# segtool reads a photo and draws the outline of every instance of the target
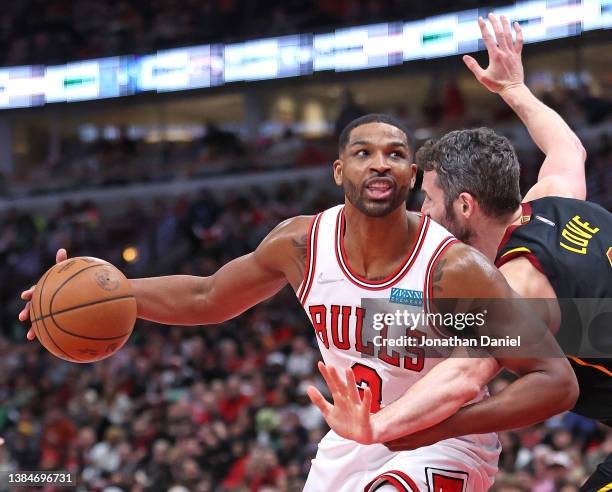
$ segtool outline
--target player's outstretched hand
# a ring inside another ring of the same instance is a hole
[[[516,35],[516,43],[513,39],[508,19],[501,15],[501,24],[492,13],[488,17],[493,29],[496,38],[492,37],[482,17],[479,17],[478,21],[484,43],[487,49],[489,60],[489,66],[484,70],[472,56],[465,55],[462,60],[481,84],[494,93],[500,93],[512,87],[521,85],[525,82],[521,55],[523,44],[523,35],[519,24],[515,21],[514,28]]]
[[[370,411],[372,396],[369,388],[364,389],[364,396],[362,401],[357,388],[354,372],[350,369],[346,369],[345,379],[342,379],[334,367],[326,366],[323,362],[319,362],[318,367],[332,395],[333,404],[330,404],[314,386],[310,386],[307,391],[311,400],[321,411],[330,428],[343,437],[364,444],[371,444],[376,442]]]
[[[24,322],[29,319],[29,315],[31,300],[35,287],[33,286],[27,290],[22,292],[21,297],[22,300],[27,301],[25,306],[18,316],[19,321]],[[56,263],[59,263],[67,259],[67,252],[64,248],[57,250],[56,257]],[[34,330],[30,327],[28,331],[26,336],[29,341],[35,340]]]

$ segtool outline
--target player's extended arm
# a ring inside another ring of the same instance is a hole
[[[437,425],[387,443],[388,447],[395,451],[415,448],[431,444],[440,440],[465,435],[507,430],[532,425],[571,408],[578,397],[578,385],[571,367],[539,315],[535,315],[525,301],[515,296],[499,272],[487,263],[483,268],[490,278],[486,283],[492,294],[485,297],[507,296],[509,305],[502,301],[493,301],[488,307],[487,318],[494,317],[494,336],[498,338],[508,335],[512,336],[521,335],[523,346],[516,353],[516,357],[508,350],[498,350],[497,359],[500,365],[518,374],[519,378],[497,395],[464,407],[447,419]],[[456,269],[448,268],[444,274],[450,280],[458,274]],[[469,255],[476,261],[478,253],[472,251]],[[473,275],[466,272],[462,277],[472,279]],[[451,284],[447,290],[450,294],[454,288]],[[464,298],[465,287],[460,292]],[[454,246],[456,254],[460,248]]]
[[[495,34],[495,40],[490,34],[482,18],[479,18],[479,24],[489,57],[489,65],[486,70],[480,67],[476,60],[470,56],[464,56],[464,61],[480,83],[493,92],[499,94],[520,118],[525,125],[535,143],[546,156],[538,177],[538,181],[526,195],[525,200],[528,201],[550,195],[582,199],[586,198],[585,166],[586,152],[577,136],[564,121],[559,114],[535,97],[524,83],[523,67],[521,57],[523,38],[519,23],[515,23],[516,43],[513,41],[508,20],[502,16],[501,23],[490,13],[489,18]]]
[[[290,276],[297,286],[303,273],[306,243],[305,239],[310,218],[306,217],[298,217],[288,220],[276,227],[262,242],[254,252],[230,261],[211,276],[207,277],[180,275],[130,280],[137,301],[138,317],[160,323],[178,325],[198,325],[219,323],[236,316],[258,303],[272,296],[286,285]],[[21,321],[27,320],[27,307],[18,315]],[[26,301],[31,296],[33,288],[21,295]]]

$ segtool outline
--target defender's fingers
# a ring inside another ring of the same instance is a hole
[[[347,390],[349,398],[354,404],[360,404],[360,399],[354,372],[348,367],[345,371],[346,379],[346,383],[348,387]]]
[[[328,366],[328,372],[331,380],[332,380],[337,393],[336,397],[337,396],[342,397],[346,396],[346,382],[339,376],[338,372],[334,366]]]
[[[520,53],[522,52],[523,44],[523,36],[522,29],[519,23],[518,22],[514,22],[514,27],[516,34],[515,52]]]
[[[309,386],[307,389],[307,393],[310,399],[320,410],[324,416],[326,418],[329,413],[333,407],[323,396],[318,389],[313,386]]]
[[[469,70],[473,73],[477,80],[481,80],[483,76],[485,71],[478,63],[474,58],[468,55],[464,55],[462,59]]]
[[[506,17],[502,15],[500,18],[501,19],[501,23],[506,46],[511,49],[512,48],[514,44],[511,31],[510,29],[510,25],[508,20],[507,17]]]
[[[366,387],[364,391],[363,406],[364,411],[368,414],[369,414],[371,410],[372,394],[370,387]]]
[[[483,41],[486,47],[488,52],[491,53],[496,47],[495,41],[491,35],[487,26],[483,18],[479,16],[478,23],[480,28]]]
[[[336,386],[335,382],[332,378],[329,368],[320,360],[318,363],[318,368],[325,381],[327,386],[330,391],[333,400],[335,403],[335,398],[339,391]]]
[[[66,249],[62,248],[61,248],[57,251],[56,256],[56,263],[59,263],[66,260],[67,258],[67,253]]]
[[[487,16],[492,26],[498,46],[503,49],[506,49],[507,47],[506,43],[501,26],[497,18],[494,14],[491,13]]]

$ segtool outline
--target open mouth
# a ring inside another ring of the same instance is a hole
[[[366,191],[366,195],[373,200],[384,200],[389,198],[392,194],[395,186],[394,181],[390,178],[373,178],[368,180],[365,187]]]

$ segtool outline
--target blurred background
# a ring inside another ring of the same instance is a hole
[[[331,164],[337,154],[337,133],[352,119],[368,112],[389,112],[412,128],[418,143],[453,129],[486,125],[511,138],[520,158],[523,191],[534,183],[543,157],[517,119],[499,99],[477,84],[457,55],[483,49],[475,18],[492,10],[521,22],[525,35],[524,62],[528,86],[573,126],[588,150],[587,173],[589,199],[612,209],[612,1],[576,0],[483,4],[473,0],[300,0],[23,0],[3,2],[0,14],[0,173],[0,431],[7,441],[0,449],[1,470],[71,470],[79,476],[82,491],[221,491],[280,492],[301,490],[317,444],[328,428],[305,392],[310,383],[323,387],[315,367],[319,356],[311,327],[290,289],[224,325],[194,328],[169,327],[140,322],[125,348],[108,360],[92,365],[73,365],[48,355],[37,342],[25,343],[26,326],[17,321],[20,292],[36,282],[53,261],[57,248],[66,247],[71,256],[85,255],[105,258],[133,277],[176,273],[208,275],[232,258],[250,252],[279,221],[297,214],[310,214],[340,202],[342,196],[331,180]],[[532,428],[499,434],[503,445],[497,492],[572,492],[612,448],[610,429],[567,413]],[[489,386],[494,394],[508,383],[502,376]],[[417,191],[407,205],[418,211],[421,199]]]

